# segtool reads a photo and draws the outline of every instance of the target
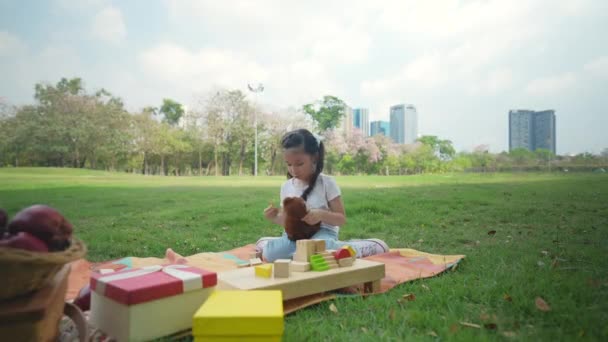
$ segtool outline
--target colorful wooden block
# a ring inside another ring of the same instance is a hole
[[[283,312],[283,298],[280,290],[265,290],[263,291],[215,291],[193,316],[192,321],[192,333],[196,341],[280,341],[284,329]]]
[[[300,272],[305,272],[310,271],[311,267],[309,262],[306,262],[292,261],[290,265],[290,269],[291,271]]]
[[[254,259],[250,259],[250,265],[253,266],[259,265],[263,263],[261,259],[259,258],[252,258]]]
[[[354,258],[356,258],[356,252],[353,247],[349,245],[344,245],[346,246],[341,247],[341,249],[345,249],[349,251],[350,255]]]
[[[274,274],[275,278],[288,278],[290,273],[290,266],[291,260],[289,259],[279,259],[274,261]]]
[[[271,264],[261,264],[263,265],[259,265],[255,266],[255,275],[259,277],[270,278],[272,277],[273,265]]]
[[[310,260],[311,268],[314,271],[325,271],[329,269],[329,267],[322,255],[317,254],[312,256],[311,256]]]
[[[348,250],[342,248],[335,252],[334,253],[334,258],[338,260],[346,258],[352,258],[352,256]]]

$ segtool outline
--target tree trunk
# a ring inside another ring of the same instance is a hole
[[[243,143],[241,144],[240,153],[239,170],[239,176],[242,176],[243,166],[244,161],[245,157],[245,144]]]
[[[208,163],[207,168],[206,175],[209,175],[210,174],[210,170],[211,166],[213,163],[214,162],[209,162],[209,165]]]
[[[274,175],[275,173],[275,163],[277,154],[277,150],[275,149],[273,149],[271,153],[271,174]]]
[[[202,176],[202,152],[199,148],[198,158],[199,156],[198,160],[199,164],[199,176]]]
[[[217,141],[214,148],[214,160],[215,176],[219,176],[218,163],[218,155],[217,151],[218,147]]]
[[[165,175],[164,160],[164,155],[161,154],[161,163],[159,172],[161,176],[164,176]]]

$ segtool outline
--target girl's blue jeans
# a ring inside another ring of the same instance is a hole
[[[266,261],[273,262],[278,259],[288,259],[292,257],[296,250],[296,242],[289,240],[285,232],[284,231],[280,238],[269,240],[265,247],[263,249],[263,256]],[[326,249],[331,249],[336,250],[347,244],[346,242],[338,241],[338,233],[332,230],[324,228],[322,228],[310,239],[318,239],[325,240],[326,244]]]

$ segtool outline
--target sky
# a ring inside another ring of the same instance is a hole
[[[248,1],[132,0],[128,1],[86,0],[14,1],[0,0],[0,101],[15,105],[33,103],[34,84],[42,82],[55,84],[62,77],[81,77],[90,93],[103,87],[123,99],[128,109],[134,112],[150,105],[159,106],[163,98],[172,98],[191,108],[196,108],[205,94],[219,88],[247,90],[247,83],[263,83],[265,88],[255,101],[269,106],[298,108],[327,94],[338,96],[350,106],[369,108],[371,120],[388,120],[390,105],[409,102],[418,108],[420,135],[433,135],[452,140],[457,150],[472,150],[479,145],[488,145],[493,153],[508,149],[508,113],[509,109],[556,110],[558,154],[589,152],[597,153],[608,147],[608,0],[512,0],[461,1],[451,0],[322,1],[268,0]]]

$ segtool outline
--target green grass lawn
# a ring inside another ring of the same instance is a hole
[[[340,234],[342,239],[373,237],[384,239],[392,247],[407,247],[440,254],[466,254],[467,258],[456,269],[441,276],[400,285],[386,294],[363,298],[336,299],[337,314],[329,310],[330,303],[324,303],[287,316],[284,340],[332,341],[473,340],[608,340],[608,174],[450,174],[399,177],[336,177],[341,186],[348,219]],[[279,235],[281,230],[263,220],[262,211],[272,200],[276,205],[282,177],[181,178],[131,175],[68,169],[0,169],[0,205],[13,214],[24,206],[42,202],[57,208],[76,226],[76,233],[89,247],[89,259],[99,261],[126,256],[162,256],[168,246],[185,255],[206,251],[221,251],[256,241],[259,236]],[[535,297],[543,297],[552,310],[545,312],[535,306]],[[415,294],[415,301],[399,302],[402,295]],[[463,326],[460,322],[479,324],[481,328]]]

